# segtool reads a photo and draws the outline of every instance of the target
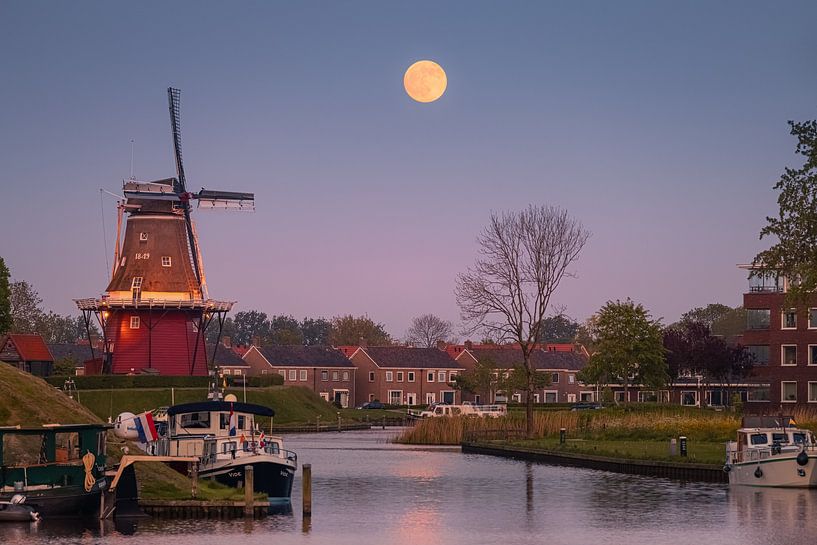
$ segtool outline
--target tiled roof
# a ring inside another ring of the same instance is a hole
[[[10,348],[9,344],[11,343],[23,361],[49,361],[54,362],[53,357],[49,351],[48,347],[40,335],[32,334],[9,334],[4,344],[5,346],[0,347],[0,352],[5,348]]]
[[[352,363],[339,351],[331,347],[321,346],[282,345],[278,346],[271,346],[258,349],[271,366],[316,367],[354,367]]]
[[[65,343],[57,343],[55,344],[48,344],[48,348],[52,355],[55,361],[66,359],[73,359],[75,363],[80,365],[87,361],[97,357],[101,357],[103,353],[99,350],[95,350],[92,357],[91,346],[87,344]]]
[[[574,352],[550,351],[535,350],[530,356],[535,369],[556,369],[581,370],[587,364],[587,359],[582,355]],[[514,350],[505,348],[481,349],[470,350],[474,357],[481,361],[490,360],[499,368],[509,368],[523,363],[522,351],[518,349]]]
[[[221,344],[216,345],[215,361],[215,365],[219,366],[240,367],[249,367],[249,364],[242,359],[239,355],[229,348],[225,347]],[[208,363],[212,361],[214,346],[209,344],[207,347],[207,359]]]
[[[368,347],[364,349],[367,354],[379,367],[386,368],[461,368],[460,364],[453,360],[447,352],[436,348],[397,347]]]

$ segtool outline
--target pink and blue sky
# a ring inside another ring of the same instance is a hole
[[[130,169],[130,139],[135,140],[135,175],[144,181],[175,175],[165,92],[169,85],[182,88],[182,131],[186,171],[191,187],[256,192],[257,213],[196,212],[211,297],[240,301],[237,310],[255,309],[298,317],[365,313],[401,337],[412,317],[429,312],[458,322],[453,290],[455,276],[475,260],[475,238],[493,210],[517,210],[531,203],[564,206],[594,234],[554,302],[581,321],[610,299],[631,297],[670,322],[690,308],[716,302],[737,306],[747,282],[737,267],[766,245],[757,240],[766,215],[776,212],[775,181],[786,165],[798,164],[786,121],[817,118],[817,3],[810,1],[762,2],[475,2],[30,2],[0,1],[0,251],[16,278],[33,282],[50,310],[74,314],[73,298],[95,296],[105,288],[108,274],[99,187],[118,192]],[[425,105],[410,100],[402,89],[403,70],[418,59],[434,59],[448,72],[448,90],[439,101]],[[107,196],[103,201],[108,253],[112,254],[116,202]]]

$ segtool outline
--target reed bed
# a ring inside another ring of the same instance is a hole
[[[533,433],[535,438],[557,435],[561,428],[565,428],[568,437],[604,440],[663,440],[684,435],[691,440],[719,442],[733,439],[741,423],[741,417],[733,413],[720,412],[675,406],[640,406],[580,411],[552,411],[534,412]],[[524,414],[519,411],[502,418],[431,418],[422,420],[399,436],[396,441],[402,443],[448,445],[460,444],[467,435],[486,438],[519,437],[525,430]],[[817,411],[808,415],[804,414],[796,421],[801,425],[805,422],[817,422]]]

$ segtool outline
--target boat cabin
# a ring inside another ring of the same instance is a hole
[[[155,455],[180,456],[199,456],[206,460],[234,458],[245,453],[255,453],[260,447],[274,455],[281,449],[282,441],[276,437],[263,437],[260,428],[263,419],[268,418],[271,429],[274,411],[267,407],[247,403],[223,401],[205,401],[172,406],[167,409],[167,429],[166,436],[159,440],[152,450]]]
[[[753,428],[743,428],[738,431],[738,450],[758,449],[790,447],[796,447],[809,446],[815,443],[811,431],[794,428],[767,429]]]
[[[114,426],[110,424],[92,424],[58,425],[54,424],[28,428],[16,427],[0,427],[0,492],[20,492],[33,488],[82,485],[86,477],[83,456],[92,455],[92,471],[95,477],[101,476],[106,463],[106,432]]]

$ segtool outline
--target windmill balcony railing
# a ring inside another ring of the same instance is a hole
[[[193,309],[198,310],[202,309],[211,312],[225,312],[230,311],[235,302],[229,301],[220,301],[209,299],[154,299],[114,299],[104,297],[100,299],[91,298],[74,300],[80,310],[133,309]]]

